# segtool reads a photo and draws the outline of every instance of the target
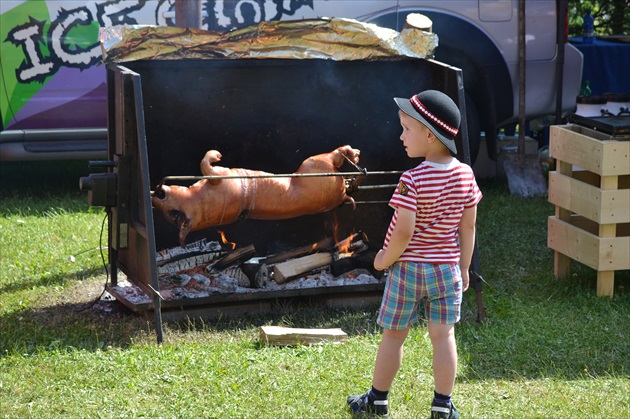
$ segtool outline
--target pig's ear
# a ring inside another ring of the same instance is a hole
[[[189,218],[187,218],[183,213],[182,216],[178,218],[179,234],[179,240],[180,246],[185,247],[186,239],[186,238],[189,233],[191,229],[191,222]]]

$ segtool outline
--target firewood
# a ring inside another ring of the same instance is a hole
[[[419,29],[428,32],[432,32],[432,20],[428,17],[424,15],[417,13],[412,13],[406,16],[406,20],[404,25],[404,29],[410,28],[415,29]]]
[[[333,246],[333,238],[325,238],[316,243],[287,251],[274,255],[268,257],[263,260],[263,263],[268,264],[273,264],[281,262],[314,253],[329,249]]]
[[[253,245],[249,245],[235,250],[229,253],[225,256],[216,262],[212,267],[213,270],[220,271],[232,265],[242,262],[251,258],[255,255],[256,251]]]
[[[270,345],[285,346],[296,345],[300,344],[305,345],[320,343],[328,341],[333,342],[343,342],[347,341],[347,335],[342,329],[314,329],[290,328],[275,326],[262,326],[260,329],[260,341]]]
[[[278,284],[282,284],[292,279],[308,272],[314,269],[329,265],[332,263],[333,259],[332,254],[325,252],[327,253],[318,253],[302,257],[278,264],[274,266],[274,279]]]
[[[357,251],[362,251],[366,249],[369,245],[369,241],[367,236],[364,232],[360,231],[350,235],[346,238],[336,243],[334,247],[335,252],[338,253],[341,251],[353,252],[359,250]]]
[[[355,269],[367,269],[371,275],[378,279],[381,279],[384,273],[383,271],[378,271],[373,267],[373,262],[376,255],[376,251],[366,251],[366,252],[335,260],[331,265],[331,272],[336,277],[343,275],[343,274]]]
[[[179,247],[181,246],[166,249],[156,252],[156,261],[158,266],[162,266],[166,264],[175,262],[181,260],[203,255],[213,255],[214,259],[222,254],[222,249],[220,244],[215,241],[208,242],[204,237],[203,239],[197,241],[189,244],[184,247]]]
[[[197,266],[206,265],[211,263],[221,255],[217,252],[213,252],[194,256],[183,259],[175,258],[174,259],[162,264],[158,264],[158,271],[159,275],[172,274],[197,267]]]

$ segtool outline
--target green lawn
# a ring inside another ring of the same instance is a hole
[[[147,417],[182,418],[349,418],[344,401],[348,394],[368,389],[381,330],[375,324],[377,306],[341,309],[278,302],[270,312],[236,318],[210,318],[164,323],[164,344],[157,345],[152,316],[132,315],[116,303],[98,301],[106,279],[100,249],[104,210],[87,206],[87,196],[78,191],[78,177],[89,172],[85,162],[0,164],[0,418],[126,418]],[[503,181],[480,182],[485,196],[479,207],[479,244],[486,320],[478,324],[475,291],[466,292],[462,321],[456,329],[461,368],[453,397],[463,418],[630,418],[630,271],[617,272],[614,299],[595,297],[596,272],[574,262],[572,278],[563,282],[553,279],[553,253],[546,247],[547,217],[554,212],[546,197],[524,198],[510,196]],[[391,418],[426,418],[432,395],[431,346],[424,323],[413,328],[405,348],[405,361],[390,395]],[[267,347],[258,343],[258,326],[339,327],[349,334],[348,343],[286,348]]]

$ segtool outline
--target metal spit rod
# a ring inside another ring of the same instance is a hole
[[[357,189],[359,190],[363,190],[382,189],[387,189],[394,188],[398,185],[396,184],[385,184],[381,185],[370,185],[358,186]]]
[[[349,176],[381,175],[401,175],[403,171],[385,171],[369,172],[345,172],[309,173],[276,174],[241,175],[208,176],[165,176],[159,184],[162,185],[169,181],[177,180],[180,181],[194,181],[206,179],[208,180],[231,179],[248,178],[246,179],[265,178],[288,178],[311,177]]]

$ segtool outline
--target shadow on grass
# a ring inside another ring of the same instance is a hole
[[[258,312],[252,311],[243,314],[221,315],[216,314],[200,317],[185,318],[168,322],[169,328],[185,332],[191,330],[203,330],[217,332],[228,332],[249,329],[269,325],[297,328],[339,328],[351,336],[360,336],[374,334],[380,334],[381,328],[375,323],[379,307],[377,303],[366,304],[359,307],[331,307],[316,298],[283,298],[270,300],[268,308]]]
[[[30,354],[59,350],[81,350],[96,351],[108,346],[126,348],[139,336],[152,331],[149,320],[135,314],[116,301],[97,300],[87,303],[67,303],[35,309],[19,309],[0,317],[0,327],[3,337],[0,347],[0,357],[13,353]]]
[[[80,281],[92,277],[103,274],[103,268],[82,269],[68,275],[68,273],[56,273],[48,275],[40,275],[34,278],[26,278],[22,280],[6,283],[0,286],[0,295],[16,292],[24,291],[36,288],[45,287],[51,287],[62,286],[71,281]]]

